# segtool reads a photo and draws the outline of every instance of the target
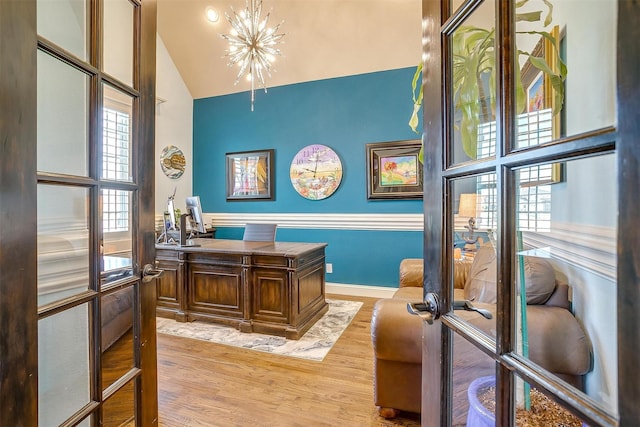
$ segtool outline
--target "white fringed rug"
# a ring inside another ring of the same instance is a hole
[[[232,327],[199,321],[183,323],[164,318],[157,317],[157,331],[160,333],[195,339],[287,356],[316,361],[322,361],[362,306],[363,302],[326,299],[329,306],[327,313],[321,318],[298,340],[290,340],[283,337],[254,333],[243,333]]]

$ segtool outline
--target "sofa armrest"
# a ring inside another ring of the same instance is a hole
[[[423,259],[408,258],[401,261],[399,271],[399,287],[423,287]],[[463,259],[455,260],[454,277],[454,287],[457,289],[463,289],[473,261],[473,259]]]
[[[406,308],[407,301],[398,299],[380,299],[374,306],[371,323],[371,336],[375,357],[379,359],[420,364],[422,363],[422,344],[423,322],[419,316],[411,315]]]
[[[423,287],[423,259],[407,258],[401,261],[399,269],[399,287]]]
[[[555,373],[579,376],[588,373],[591,369],[591,345],[583,329],[575,317],[567,310],[563,308],[543,305],[527,305],[527,319],[529,343],[529,356],[532,361]]]
[[[586,374],[591,370],[591,346],[586,334],[578,321],[571,312],[563,308],[543,305],[528,305],[526,313],[527,319],[529,359],[546,369],[556,374],[561,374],[576,377]],[[496,338],[496,306],[492,304],[474,302],[474,306],[490,311],[493,315],[493,319],[488,320],[474,312],[462,311],[456,311],[456,314],[491,336]]]

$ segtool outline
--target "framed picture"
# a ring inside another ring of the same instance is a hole
[[[528,87],[526,92],[527,96],[527,112],[533,112],[542,111],[545,107],[545,92],[544,75],[542,71],[540,71],[533,81]]]
[[[521,79],[527,100],[527,104],[525,110],[530,113],[548,110],[555,111],[556,109],[554,93],[549,75],[545,74],[538,68],[533,65],[529,58],[523,66],[521,72]],[[541,36],[539,41],[531,52],[532,57],[543,58],[545,62],[555,72],[558,68],[555,57],[552,53],[555,48],[550,40]],[[561,114],[554,114],[551,120],[551,127],[554,139],[559,137],[560,133],[561,119]],[[550,31],[551,36],[559,42],[561,35],[557,26]]]
[[[274,192],[273,188],[274,176],[274,169],[273,165],[274,153],[274,149],[265,149],[267,150],[226,153],[226,200],[274,200]]]
[[[521,78],[526,97],[526,107],[519,124],[518,147],[524,147],[548,143],[560,137],[562,122],[560,113],[553,114],[557,109],[554,91],[549,76],[533,65],[529,58],[522,67]],[[527,181],[526,186],[534,186],[558,183],[564,180],[564,168],[562,163],[556,163],[532,167],[526,175],[540,178]],[[541,37],[532,52],[532,56],[544,59],[554,72],[558,66],[551,52],[555,48],[550,40]],[[553,38],[559,41],[561,36],[557,26],[550,31]]]
[[[423,179],[422,164],[418,161],[418,156],[421,146],[421,140],[406,140],[393,142],[371,143],[366,145],[367,181],[367,199],[415,199],[423,197]]]

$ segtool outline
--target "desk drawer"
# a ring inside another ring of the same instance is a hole
[[[191,263],[189,267],[188,288],[188,310],[234,318],[243,318],[245,309],[245,275],[242,267],[236,267],[220,265],[215,266],[198,263]]]
[[[256,255],[255,255],[252,255],[252,265],[257,266],[272,267],[276,267],[287,268],[289,264],[289,259],[285,257],[281,256]]]
[[[241,266],[250,262],[250,257],[240,254],[216,253],[209,253],[206,252],[202,253],[188,253],[188,263],[195,263],[205,265],[213,265],[217,266],[222,265]]]

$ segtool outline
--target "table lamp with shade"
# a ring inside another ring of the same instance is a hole
[[[469,217],[468,224],[464,227],[468,230],[467,234],[463,233],[462,237],[466,243],[464,249],[465,252],[474,253],[476,250],[476,245],[478,238],[474,232],[477,228],[475,219],[477,212],[478,195],[475,193],[466,193],[460,195],[458,215],[464,217]]]

